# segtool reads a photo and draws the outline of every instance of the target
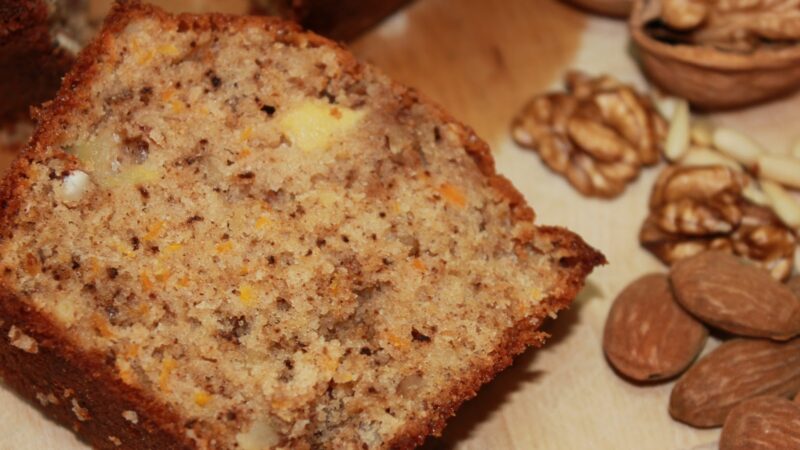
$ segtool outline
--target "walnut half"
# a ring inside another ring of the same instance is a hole
[[[791,274],[797,238],[795,232],[780,221],[770,208],[751,203],[742,194],[750,180],[742,173],[720,165],[716,166],[669,166],[662,172],[654,185],[650,200],[650,212],[643,225],[639,236],[641,244],[663,262],[669,265],[680,259],[711,249],[725,250],[748,259],[767,269],[777,279],[785,279]]]
[[[566,76],[566,93],[551,93],[535,97],[518,113],[512,124],[512,136],[519,145],[537,151],[550,169],[563,175],[581,193],[588,196],[613,197],[621,193],[629,182],[637,177],[641,166],[655,164],[660,158],[661,147],[666,131],[666,123],[647,98],[609,76],[591,77],[579,72],[571,72]]]

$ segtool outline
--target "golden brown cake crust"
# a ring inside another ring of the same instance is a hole
[[[43,315],[31,310],[11,294],[8,286],[0,286],[0,330],[3,338],[0,344],[0,370],[6,382],[31,401],[41,405],[49,416],[68,426],[95,448],[116,448],[117,439],[137,443],[137,448],[154,448],[167,449],[193,447],[185,432],[184,423],[174,412],[148,398],[147,394],[121,382],[102,356],[85,352],[75,346],[69,337]],[[530,345],[541,345],[546,335],[536,330],[545,318],[544,311],[555,312],[568,306],[583,284],[584,279],[595,266],[605,263],[605,258],[575,234],[559,227],[539,227],[528,239],[531,244],[550,248],[564,273],[558,292],[544,300],[536,315],[519,322],[504,333],[504,337],[485,365],[463,375],[441,399],[427,419],[406,423],[402,432],[386,447],[395,448],[411,448],[422,443],[427,435],[438,434],[463,401],[475,395],[480,386],[512,362],[512,358]],[[0,229],[5,240],[14,232],[10,227],[28,183],[26,174],[31,161],[42,155],[48,144],[56,139],[66,116],[73,110],[79,110],[78,92],[88,86],[96,75],[94,62],[114,34],[138,17],[155,17],[162,21],[177,21],[180,27],[203,30],[257,23],[269,33],[289,35],[300,30],[294,25],[274,18],[213,15],[197,16],[170,16],[152,7],[129,3],[124,6],[117,5],[107,20],[103,31],[80,56],[65,80],[57,97],[36,113],[40,125],[28,147],[17,161],[0,189]],[[460,133],[465,147],[492,186],[507,197],[515,220],[532,221],[535,213],[506,178],[496,174],[490,150],[469,128],[461,126]],[[355,77],[362,67],[352,55],[336,44],[321,37],[310,36],[311,42],[333,48]],[[12,325],[37,343],[37,353],[22,352],[5,338],[12,332]],[[395,85],[394,90],[408,102],[431,103],[406,87]],[[137,424],[123,417],[122,412],[135,409],[138,413]],[[72,403],[65,393],[78,394],[85,405]],[[103,419],[81,417],[83,409],[91,410]],[[56,396],[58,404],[43,400],[51,393]],[[445,112],[437,108],[435,113],[450,120]]]
[[[101,355],[88,353],[76,348],[67,337],[46,318],[5,291],[0,297],[0,334],[5,338],[0,341],[0,374],[5,383],[40,408],[47,416],[74,431],[95,448],[115,448],[114,439],[136,444],[134,448],[149,449],[177,449],[192,448],[184,433],[180,418],[146,398],[142,393],[119,382]],[[12,324],[36,342],[36,352],[21,351],[6,338],[11,332]],[[135,425],[121,414],[125,411],[137,411]],[[91,415],[83,415],[82,410],[92,411]]]

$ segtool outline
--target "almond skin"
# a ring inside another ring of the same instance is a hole
[[[767,271],[745,263],[733,255],[718,250],[703,253],[675,262],[670,273],[670,279],[677,301],[694,316],[710,326],[741,336],[770,338],[777,340],[786,340],[800,334],[800,302],[787,286],[775,281]]]
[[[661,380],[673,377],[684,371],[702,350],[708,334],[705,327],[682,309],[674,300],[667,277],[662,274],[649,274],[641,277],[630,284],[617,296],[606,320],[603,342],[603,349],[610,363],[622,374],[635,380],[644,381]]]
[[[778,397],[766,396],[752,399],[742,403],[732,410],[725,421],[720,440],[720,450],[763,450],[786,449],[800,449],[800,404]]]
[[[723,424],[728,413],[741,402],[758,396],[769,395],[790,398],[800,391],[800,338],[785,342],[737,338],[725,342],[686,371],[673,388],[670,399],[669,412],[674,419],[696,427],[715,427]]]
[[[800,300],[800,275],[795,275],[787,281],[787,286],[792,292],[796,298]]]

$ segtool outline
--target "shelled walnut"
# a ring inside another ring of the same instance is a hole
[[[666,131],[666,122],[656,111],[649,99],[638,93],[630,86],[623,84],[608,75],[594,77],[574,71],[567,74],[565,81],[566,92],[545,94],[535,97],[518,113],[512,124],[512,136],[518,144],[537,151],[547,166],[566,177],[577,190],[586,196],[613,197],[621,193],[629,182],[637,177],[641,167],[656,163],[660,157],[661,147]]]
[[[745,188],[751,181],[746,175],[724,166],[669,166],[660,175],[653,188],[650,200],[650,213],[644,223],[639,235],[642,245],[665,263],[671,264],[680,259],[711,249],[725,250],[753,261],[768,270],[776,279],[785,279],[791,274],[797,238],[795,232],[782,223],[770,208],[751,203],[743,194]]]
[[[660,9],[660,21],[653,24],[652,33],[667,41],[688,41],[694,44],[713,46],[725,50],[748,52],[761,45],[783,45],[795,43],[800,39],[800,3],[794,0],[659,0],[661,4]]]

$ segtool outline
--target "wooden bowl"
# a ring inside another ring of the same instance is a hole
[[[605,15],[615,17],[627,18],[633,5],[633,0],[568,0],[568,2],[588,10]]]
[[[644,26],[658,15],[660,2],[656,0],[636,0],[628,23],[634,41],[639,50],[640,61],[649,78],[663,89],[675,95],[686,99],[696,107],[708,110],[737,108],[776,98],[800,88],[800,45],[777,49],[764,47],[747,54],[722,51],[709,46],[678,44],[667,43],[653,38],[645,31]]]

